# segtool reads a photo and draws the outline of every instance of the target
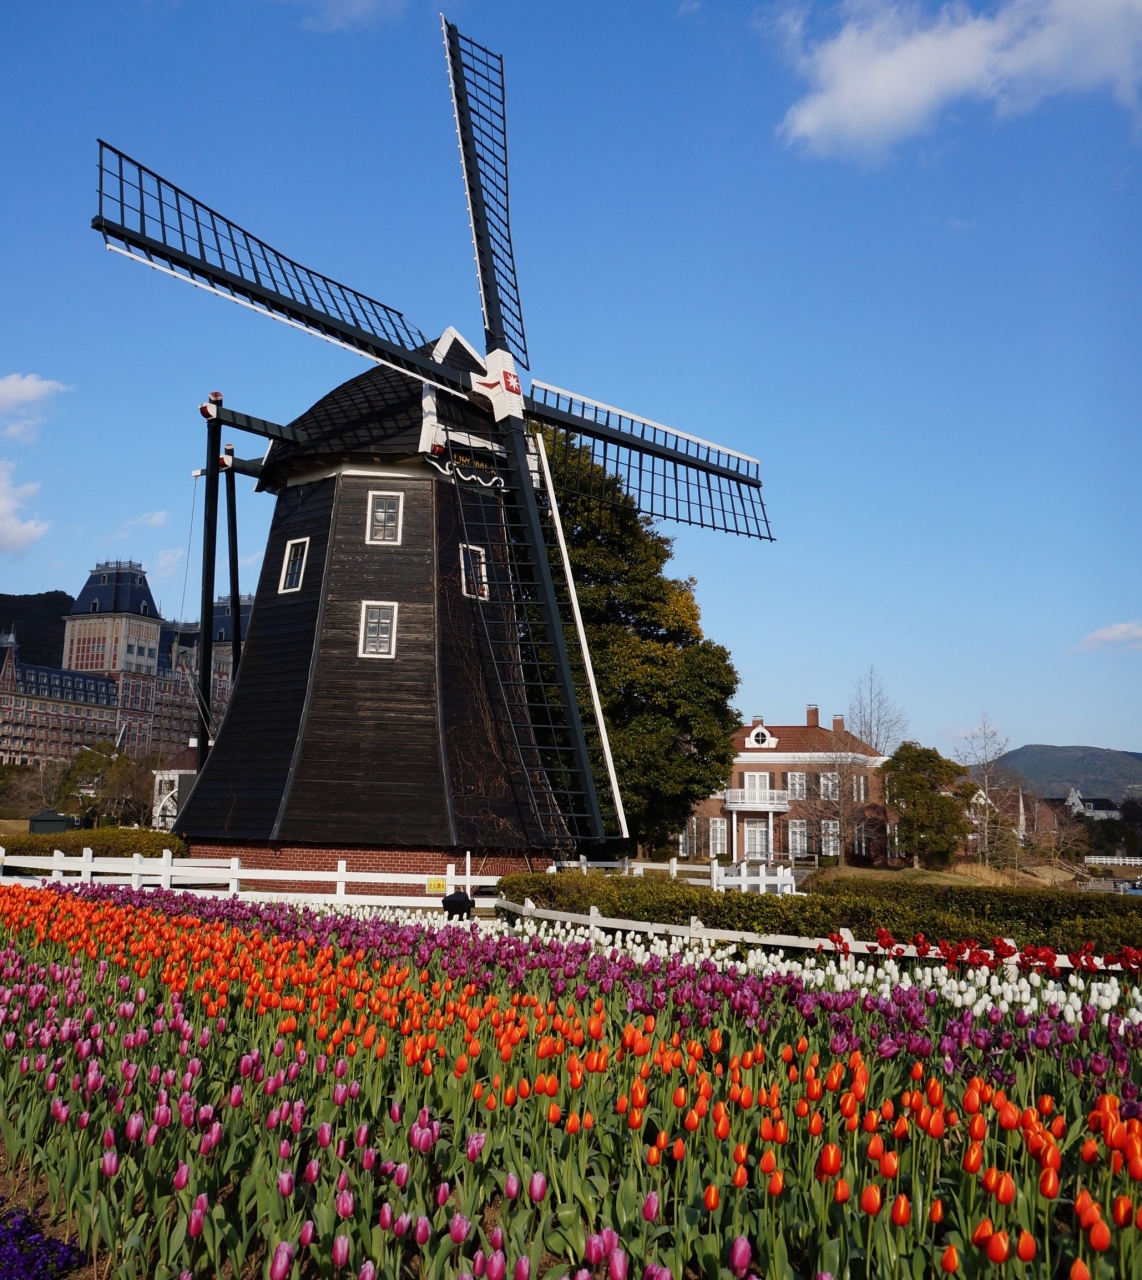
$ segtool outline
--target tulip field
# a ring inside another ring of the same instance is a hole
[[[1087,949],[1062,973],[1044,949],[921,946],[922,959],[903,960],[886,934],[874,960],[828,951],[798,957],[507,922],[455,925],[405,913],[363,917],[123,889],[0,887],[0,1128],[8,1187],[36,1192],[72,1238],[41,1271],[46,1277],[77,1263],[91,1277],[445,1280],[798,1280],[947,1277],[1142,1277],[1142,996],[1133,956],[1109,969]]]

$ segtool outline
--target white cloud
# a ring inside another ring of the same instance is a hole
[[[264,551],[258,551],[250,555],[242,558],[239,560],[240,566],[247,567],[257,564],[263,559]]]
[[[1095,650],[1106,649],[1114,651],[1142,649],[1142,620],[1134,620],[1110,625],[1094,631],[1085,637],[1074,647],[1078,650]]]
[[[121,540],[127,537],[131,530],[138,527],[150,528],[152,529],[162,527],[168,519],[168,512],[164,510],[148,512],[127,521],[113,537],[112,540]]]
[[[309,12],[303,25],[321,31],[332,31],[358,28],[369,25],[375,21],[402,16],[407,6],[407,0],[281,0],[281,2],[299,5]]]
[[[10,418],[15,416],[15,420],[6,422],[0,430],[4,437],[29,444],[35,440],[38,426],[43,420],[41,416],[29,411],[31,407],[68,388],[61,383],[31,374],[26,375],[15,373],[0,377],[0,418]]]
[[[1128,109],[1137,109],[1142,83],[1142,0],[1002,0],[988,13],[978,13],[961,0],[952,0],[934,13],[912,0],[846,0],[839,6],[841,29],[817,43],[806,42],[803,15],[787,13],[783,27],[797,66],[811,87],[808,93],[790,108],[780,128],[785,137],[820,154],[861,153],[874,157],[931,126],[943,109],[958,101],[990,102],[1002,113],[1029,110],[1046,97],[1059,93],[1107,90]]]
[[[13,483],[12,476],[14,465],[9,461],[0,459],[0,553],[16,554],[45,534],[49,527],[49,523],[35,519],[20,520],[19,513],[21,508],[39,489],[39,483],[28,483],[18,486]]]
[[[159,550],[156,559],[156,564],[150,575],[158,578],[169,576],[181,564],[183,553],[181,548]]]

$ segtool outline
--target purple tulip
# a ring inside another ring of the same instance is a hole
[[[533,1203],[539,1203],[544,1200],[547,1188],[547,1180],[542,1172],[533,1172],[529,1180],[528,1189],[529,1197]]]
[[[387,1231],[392,1228],[394,1217],[393,1211],[388,1202],[385,1202],[380,1209],[379,1218],[379,1224],[382,1230]]]
[[[501,1249],[497,1248],[487,1261],[486,1274],[487,1280],[503,1280],[506,1273],[506,1258]]]
[[[449,1234],[454,1245],[460,1246],[467,1239],[471,1225],[468,1219],[459,1213],[455,1213],[452,1217],[449,1224]]]
[[[309,1247],[312,1243],[316,1233],[315,1225],[311,1220],[307,1220],[301,1227],[299,1238],[302,1247]]]
[[[516,1262],[513,1273],[513,1280],[529,1280],[530,1274],[530,1261],[526,1255],[522,1255]],[[625,1280],[625,1277],[617,1279],[620,1280]]]
[[[332,1260],[335,1267],[340,1269],[348,1262],[350,1242],[348,1237],[344,1235],[340,1235],[335,1238],[332,1248]]]
[[[508,1200],[513,1200],[519,1195],[521,1187],[521,1181],[517,1174],[513,1172],[509,1172],[505,1180],[504,1194]]]
[[[412,1218],[410,1213],[406,1212],[400,1215],[395,1221],[393,1225],[393,1233],[395,1237],[402,1238],[408,1231],[411,1225]]]
[[[119,1168],[119,1155],[113,1150],[104,1151],[101,1164],[103,1174],[109,1178],[113,1178],[117,1175]]]
[[[729,1253],[729,1267],[739,1279],[744,1276],[750,1264],[752,1257],[752,1250],[749,1240],[744,1236],[737,1236],[731,1243]]]
[[[279,1193],[284,1197],[288,1197],[292,1196],[294,1189],[294,1175],[291,1171],[287,1170],[279,1173],[277,1181]]]
[[[294,1252],[291,1245],[283,1241],[277,1245],[272,1259],[270,1271],[270,1280],[286,1280],[292,1267]]]
[[[475,1163],[479,1157],[484,1147],[486,1140],[486,1134],[482,1132],[470,1135],[467,1141],[466,1148],[466,1154],[469,1162]]]
[[[431,1236],[431,1226],[427,1217],[422,1215],[417,1218],[414,1236],[417,1244],[422,1248],[427,1244]]]
[[[642,1208],[642,1215],[645,1221],[649,1223],[655,1221],[659,1212],[659,1195],[655,1192],[651,1191],[646,1195]]]
[[[339,1216],[344,1219],[348,1219],[353,1215],[355,1204],[354,1198],[352,1192],[347,1189],[343,1189],[335,1198],[335,1207]]]
[[[323,1122],[319,1127],[317,1133],[317,1138],[319,1146],[326,1149],[330,1144],[332,1140],[332,1126],[327,1122]]]

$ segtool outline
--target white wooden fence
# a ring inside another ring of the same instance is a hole
[[[463,871],[458,873],[455,864],[447,864],[443,875],[417,873],[348,871],[345,859],[339,860],[335,871],[305,871],[244,867],[240,859],[207,859],[175,858],[170,850],[164,850],[161,858],[147,858],[137,853],[131,857],[94,857],[91,848],[85,848],[80,856],[68,856],[58,849],[50,856],[10,856],[0,847],[0,875],[22,871],[40,874],[21,878],[25,883],[38,883],[45,878],[56,881],[184,890],[201,896],[236,895],[243,901],[280,901],[316,905],[422,908],[441,908],[441,899],[461,887],[472,898],[475,887],[496,887],[499,876],[472,875],[470,854],[466,855]],[[275,892],[257,889],[259,884],[286,882],[300,886],[335,884],[335,893]],[[423,893],[384,894],[348,893],[348,885],[375,886],[409,885],[421,888]]]
[[[547,869],[553,874],[558,870],[580,871],[583,876],[594,870],[621,870],[624,877],[666,876],[683,883],[705,887],[721,892],[731,889],[744,892],[790,894],[797,892],[793,869],[787,866],[772,866],[760,861],[745,861],[721,867],[715,860],[709,863],[708,871],[696,865],[679,865],[678,858],[671,858],[668,863],[636,863],[627,858],[620,862],[600,862],[581,857],[577,862],[557,862]]]
[[[1117,855],[1087,855],[1084,859],[1085,864],[1091,866],[1119,866],[1142,867],[1142,857]]]

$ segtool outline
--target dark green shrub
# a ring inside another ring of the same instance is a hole
[[[80,856],[85,847],[91,848],[95,857],[129,857],[138,852],[147,857],[161,857],[163,849],[170,849],[175,856],[186,856],[186,846],[175,834],[142,828],[105,827],[50,834],[18,834],[0,835],[0,845],[8,856],[50,856],[57,848],[69,856]]]
[[[519,904],[528,896],[537,905],[585,915],[594,904],[603,916],[686,925],[694,915],[710,928],[823,938],[844,926],[860,939],[874,941],[878,928],[888,929],[899,942],[909,942],[921,932],[930,942],[974,940],[989,944],[994,937],[1013,938],[1018,945],[1047,945],[1060,954],[1076,951],[1089,940],[1100,954],[1142,944],[1142,899],[1072,891],[875,883],[838,877],[804,898],[716,892],[709,889],[647,879],[564,874],[505,877],[499,884],[504,897]]]

